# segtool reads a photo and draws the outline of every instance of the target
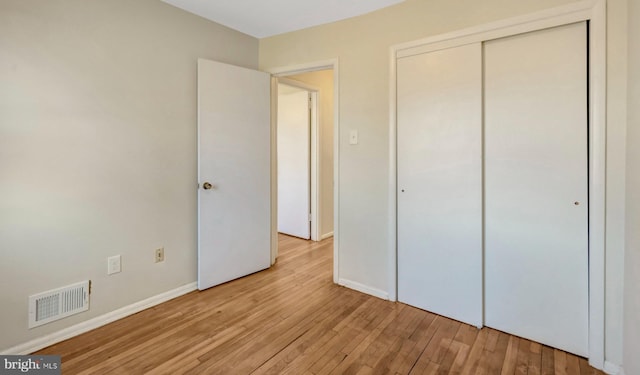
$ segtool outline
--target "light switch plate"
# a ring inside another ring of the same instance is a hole
[[[352,130],[350,131],[349,140],[349,144],[352,145],[357,145],[358,143],[358,131],[356,130]]]

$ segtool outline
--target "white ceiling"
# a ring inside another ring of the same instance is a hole
[[[255,37],[261,38],[332,22],[360,15],[398,3],[405,0],[161,0],[167,3],[215,22]]]

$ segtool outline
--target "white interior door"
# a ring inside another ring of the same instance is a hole
[[[584,22],[492,41],[485,43],[485,151],[486,214],[485,303],[485,322],[488,326],[584,356],[588,354],[588,210],[587,30]]]
[[[278,232],[310,240],[310,99],[310,93],[306,90],[279,83],[278,88],[277,148],[278,170]]]
[[[477,43],[398,59],[397,65],[398,219],[398,299],[405,303],[477,326],[482,326],[482,67],[481,44]]]
[[[212,61],[200,59],[198,63],[198,165],[199,185],[198,202],[199,206],[198,229],[198,288],[201,290],[268,268],[270,264],[271,238],[270,181],[270,76],[265,73]]]

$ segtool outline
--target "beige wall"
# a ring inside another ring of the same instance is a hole
[[[333,143],[334,119],[333,104],[334,100],[333,93],[333,70],[318,71],[295,75],[287,77],[313,86],[319,88],[319,141],[320,145],[319,150],[320,158],[319,205],[319,217],[320,223],[319,236],[326,236],[333,233],[333,153]]]
[[[569,0],[492,0],[479,2],[474,0],[408,0],[404,3],[360,17],[260,40],[260,68],[265,70],[335,58],[339,58],[340,132],[337,136],[340,152],[339,197],[335,197],[340,205],[338,234],[340,277],[381,295],[389,290],[388,232],[389,218],[388,205],[389,147],[388,119],[389,113],[389,47],[397,44],[573,2]],[[608,91],[607,212],[607,298],[606,359],[615,364],[622,363],[622,307],[624,240],[624,216],[626,104],[626,0],[608,0],[608,70],[609,74]],[[348,145],[348,134],[351,129],[359,129],[360,143],[356,146]]]
[[[627,214],[625,287],[624,352],[624,370],[627,375],[640,374],[640,233],[640,93],[640,2],[633,0],[629,2],[629,64],[628,69],[629,75],[628,98],[629,110],[627,140]]]
[[[156,0],[108,0],[3,0],[0,4],[0,296],[0,351],[191,282],[196,281],[196,59],[202,57],[254,68],[258,65],[258,40],[184,12]],[[28,331],[27,327],[27,295],[87,279],[92,279],[91,311]],[[107,277],[107,256],[122,254],[122,273]],[[154,265],[154,248],[165,247],[166,262]]]

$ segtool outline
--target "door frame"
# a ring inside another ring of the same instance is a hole
[[[319,241],[320,221],[319,212],[319,173],[321,165],[321,160],[319,156],[319,112],[318,108],[319,92],[319,88],[305,83],[284,77],[277,77],[277,83],[298,88],[308,92],[311,100],[310,131],[309,135],[310,149],[310,202],[310,239],[313,241]],[[277,137],[277,129],[276,131],[276,139]]]
[[[340,137],[339,94],[339,61],[337,57],[331,59],[266,69],[272,76],[272,114],[271,135],[272,153],[271,158],[272,190],[271,202],[272,212],[272,264],[275,263],[278,253],[277,210],[277,121],[276,117],[277,107],[277,84],[279,79],[298,74],[330,69],[333,71],[334,117],[333,160],[333,185],[334,213],[333,234],[334,238],[333,247],[333,283],[339,283],[339,262],[340,256],[339,243],[339,209],[340,205],[339,194],[340,181],[339,158],[340,153],[339,144]],[[321,182],[318,173],[318,184]]]
[[[606,145],[606,0],[594,0],[575,3],[448,33],[396,45],[390,47],[389,146],[389,188],[388,205],[390,214],[388,252],[389,300],[397,301],[397,147],[396,100],[397,96],[396,63],[398,58],[466,44],[480,42],[582,21],[589,21],[589,115],[589,211],[589,364],[595,368],[603,369],[605,364],[605,235]]]

